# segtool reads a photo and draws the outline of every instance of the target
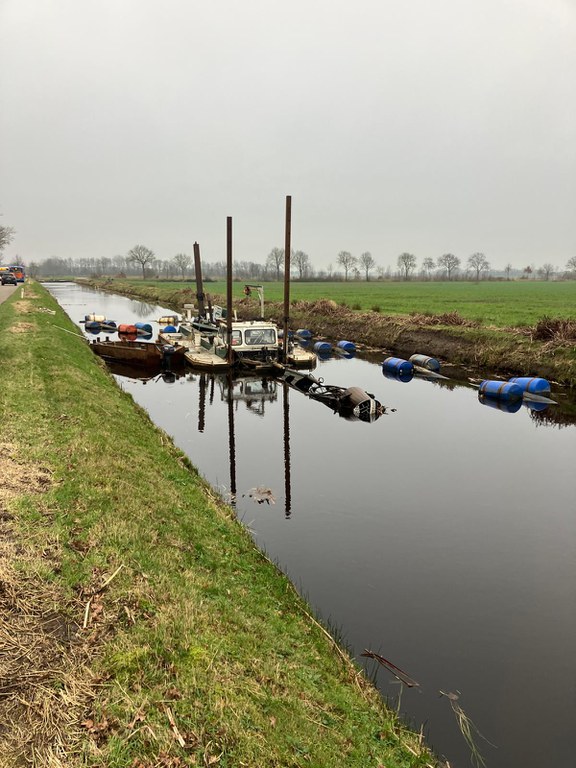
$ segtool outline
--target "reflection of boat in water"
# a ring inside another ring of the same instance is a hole
[[[219,383],[222,401],[231,402],[244,402],[248,410],[259,415],[264,415],[266,402],[273,402],[277,400],[277,382],[273,379],[254,377],[234,377],[229,380],[220,378]]]
[[[160,364],[152,366],[139,366],[121,361],[110,359],[105,359],[106,365],[109,372],[113,375],[130,379],[144,383],[155,380],[160,376],[165,383],[172,383],[183,376],[185,369],[182,364],[171,364],[170,369]]]
[[[90,342],[90,346],[93,352],[106,360],[111,360],[135,366],[149,368],[160,367],[169,367],[174,363],[183,363],[185,348],[177,344],[158,344],[151,342],[122,340],[118,341],[104,340],[97,339]]]

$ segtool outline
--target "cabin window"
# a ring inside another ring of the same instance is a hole
[[[245,330],[245,343],[248,345],[276,345],[276,335],[273,328],[255,328]]]
[[[232,331],[231,340],[231,345],[234,346],[238,346],[242,344],[242,336],[240,331],[238,330],[234,330]]]

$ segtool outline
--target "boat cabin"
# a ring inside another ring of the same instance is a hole
[[[260,320],[252,321],[233,321],[231,332],[230,345],[236,358],[240,359],[244,358],[261,361],[277,360],[279,353],[279,344],[277,328],[274,323]],[[213,342],[216,350],[226,351],[228,344],[228,333],[226,325],[221,324]]]

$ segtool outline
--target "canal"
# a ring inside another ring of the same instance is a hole
[[[429,744],[455,768],[471,765],[474,756],[460,728],[462,713],[469,719],[475,744],[488,768],[567,766],[573,764],[573,725],[576,715],[576,514],[574,471],[576,436],[573,405],[559,392],[560,405],[538,412],[521,405],[515,413],[484,406],[473,388],[456,382],[447,386],[416,378],[407,383],[386,379],[376,362],[338,357],[321,361],[313,374],[334,385],[364,387],[390,409],[373,424],[345,420],[327,407],[273,381],[245,377],[234,380],[187,371],[173,380],[117,375],[117,381],[190,458],[203,476],[232,504],[260,547],[285,571],[334,634],[338,635],[375,680],[382,694],[417,730],[422,726]],[[49,284],[48,288],[75,323],[92,311],[120,322],[155,321],[167,309],[69,284]],[[365,649],[382,655],[420,684],[409,689],[377,662],[360,657]]]

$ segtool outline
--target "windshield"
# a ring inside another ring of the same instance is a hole
[[[245,330],[245,343],[248,345],[274,345],[276,342],[276,334],[274,328],[255,328]]]

